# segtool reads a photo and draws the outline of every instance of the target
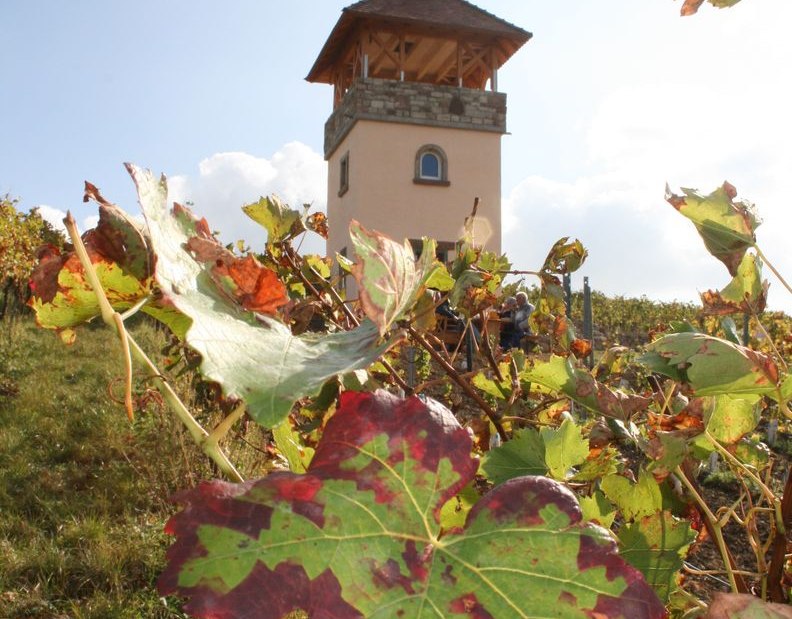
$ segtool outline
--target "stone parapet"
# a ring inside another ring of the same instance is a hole
[[[325,159],[329,157],[358,120],[370,120],[506,133],[506,95],[502,93],[430,84],[368,78],[355,81],[326,123],[324,145]]]

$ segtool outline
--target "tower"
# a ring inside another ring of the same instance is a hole
[[[497,90],[497,70],[533,35],[463,0],[363,0],[344,9],[308,75],[307,81],[331,84],[334,88],[334,108],[325,125],[324,154],[328,164],[328,214],[330,225],[327,254],[350,254],[348,224],[352,218],[399,241],[430,236],[437,240],[442,259],[452,260],[454,247],[476,196],[480,198],[475,239],[489,250],[501,251],[501,168],[500,139],[506,131],[506,95]]]

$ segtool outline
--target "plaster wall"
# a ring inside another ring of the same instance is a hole
[[[439,241],[455,242],[460,236],[465,217],[470,215],[475,197],[481,198],[477,215],[476,241],[492,251],[501,252],[501,189],[500,132],[406,124],[358,119],[329,157],[328,210],[330,229],[327,252],[332,255],[346,246],[349,257],[352,253],[347,226],[355,218],[366,228],[377,230],[400,242],[407,238],[432,237]],[[416,152],[427,144],[439,146],[447,156],[448,186],[414,183]],[[341,160],[348,154],[348,190],[339,197]]]

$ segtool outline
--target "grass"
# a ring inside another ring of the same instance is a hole
[[[169,413],[151,401],[130,425],[122,406],[109,397],[108,388],[123,372],[114,336],[100,325],[81,330],[74,345],[66,348],[54,334],[36,328],[29,319],[12,323],[0,321],[0,617],[71,619],[164,618],[183,617],[177,600],[162,600],[156,590],[156,578],[165,565],[165,551],[170,541],[161,529],[175,507],[166,499],[176,491],[216,474]],[[165,336],[145,321],[132,326],[134,336],[148,352],[155,352],[165,344]],[[249,473],[259,466],[257,453],[236,440],[231,446],[233,458]],[[189,375],[175,384],[207,426],[217,413],[189,399],[193,389]],[[144,393],[147,384],[138,380],[137,393]],[[247,441],[261,440],[262,436],[247,437]]]

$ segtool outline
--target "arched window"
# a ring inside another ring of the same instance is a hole
[[[439,157],[433,152],[429,151],[422,154],[420,161],[420,177],[424,179],[430,179],[441,180],[441,168],[442,168]]]
[[[448,161],[445,153],[442,148],[436,145],[424,145],[416,152],[414,182],[420,184],[433,184],[446,186],[450,184],[448,180]]]

